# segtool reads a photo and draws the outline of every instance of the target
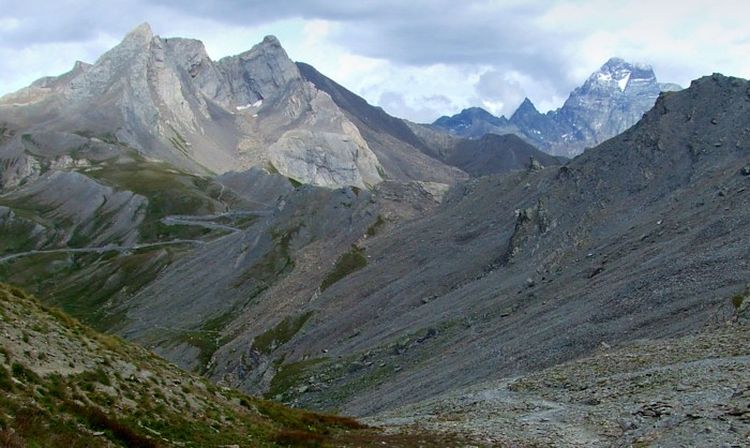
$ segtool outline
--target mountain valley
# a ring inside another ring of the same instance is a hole
[[[74,434],[77,423],[87,446],[129,446],[117,432],[74,414],[82,409],[130,409],[124,418],[137,435],[165,446],[315,446],[282,439],[290,432],[325,446],[677,446],[694,443],[740,446],[748,441],[748,285],[750,281],[750,82],[718,73],[697,79],[684,89],[657,83],[652,69],[612,58],[557,110],[543,115],[527,100],[508,121],[475,108],[427,126],[391,116],[304,63],[292,61],[272,35],[242,54],[212,61],[199,40],[159,37],[144,23],[93,64],[77,63],[70,73],[38,81],[0,99],[0,278],[3,306],[5,389],[5,415],[32,407],[48,423],[58,408],[71,415],[52,423]],[[179,435],[131,403],[152,399],[178,420],[181,406],[196,410],[178,424],[195,432]],[[101,367],[110,379],[88,390],[76,382]],[[9,440],[26,436],[7,417],[0,426]],[[133,391],[124,372],[131,372],[152,391]],[[206,424],[218,435],[209,442],[194,439]],[[35,348],[44,339],[54,363],[40,359]],[[326,413],[350,415],[384,431]],[[296,411],[245,394],[313,411]],[[69,389],[57,397],[52,387]]]

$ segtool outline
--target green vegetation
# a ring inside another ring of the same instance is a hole
[[[238,279],[233,286],[238,288],[248,283],[252,282],[254,287],[250,300],[258,295],[281,277],[291,271],[294,267],[294,262],[291,256],[291,250],[290,245],[293,238],[299,230],[299,226],[283,232],[277,231],[272,232],[273,247],[260,259],[256,262],[245,272]]]
[[[108,386],[111,386],[111,382],[106,372],[100,367],[99,367],[92,371],[87,371],[78,375],[79,382],[83,384],[88,384],[97,383]]]
[[[275,403],[246,396],[236,391],[211,385],[204,379],[191,376],[140,348],[113,337],[100,334],[57,310],[44,307],[34,299],[0,283],[0,336],[3,348],[0,360],[0,446],[15,448],[27,447],[36,448],[62,446],[79,447],[247,446],[260,447],[309,446],[331,447],[422,446],[445,446],[441,439],[423,433],[412,435],[395,434],[385,435],[350,418],[291,409]],[[27,355],[26,347],[42,345],[58,363],[74,358],[83,365],[76,371],[49,373],[51,364],[40,363]],[[274,380],[277,388],[303,371],[303,364],[314,364],[317,360],[286,366]],[[30,337],[28,344],[4,335],[16,335],[28,330]],[[38,333],[33,328],[46,329],[47,333]]]
[[[168,164],[149,161],[134,153],[131,160],[118,162],[107,161],[86,170],[85,174],[101,182],[123,190],[128,190],[148,198],[144,221],[141,227],[141,236],[144,241],[155,241],[178,238],[197,238],[205,235],[210,229],[193,226],[169,226],[162,223],[162,218],[171,215],[190,215],[211,214],[221,211],[223,207],[214,196],[218,196],[218,192],[212,191],[210,180],[175,169]]]
[[[173,147],[184,154],[184,155],[189,156],[190,154],[189,148],[189,144],[186,140],[175,128],[169,125],[175,136],[169,137],[170,142],[172,143]]]
[[[14,219],[6,220],[0,225],[0,235],[3,235],[0,239],[0,254],[28,251],[34,249],[41,240],[41,235],[35,234],[35,229],[36,225],[34,221],[25,219],[16,216]]]
[[[198,361],[199,365],[197,372],[203,374],[208,373],[209,365],[211,358],[217,349],[227,342],[221,338],[221,332],[231,320],[233,313],[229,312],[219,315],[206,321],[198,330],[186,332],[180,335],[178,339],[191,345],[199,349]]]
[[[270,173],[268,174],[280,174],[278,170],[273,164],[269,162],[266,166],[266,170]]]
[[[338,411],[337,405],[360,396],[364,390],[376,390],[381,386],[388,383],[400,370],[427,362],[434,354],[435,342],[424,343],[438,338],[449,339],[463,330],[462,319],[445,321],[439,325],[422,328],[378,346],[369,347],[364,351],[334,358],[320,358],[282,364],[283,359],[275,359],[275,365],[277,372],[271,383],[271,388],[266,397],[301,406],[309,406],[329,411]],[[407,350],[410,356],[402,356]]]
[[[116,251],[100,254],[48,254],[20,258],[9,263],[0,264],[0,279],[26,285],[34,285],[35,293],[46,296],[46,302],[59,307],[97,329],[111,329],[123,323],[124,313],[111,311],[121,297],[125,297],[139,290],[153,279],[163,267],[170,263],[174,255],[174,249],[157,249],[120,255]]]
[[[743,304],[746,299],[750,298],[750,284],[744,291],[740,293],[733,296],[731,301],[736,311],[739,311]]]
[[[24,366],[14,361],[11,365],[11,371],[13,377],[22,381],[33,383],[39,383],[40,381],[39,377],[35,373]]]
[[[20,258],[8,263],[0,263],[0,279],[23,285],[34,285],[36,293],[46,297],[46,302],[60,307],[68,313],[101,330],[108,330],[121,323],[124,316],[121,312],[113,313],[110,306],[114,304],[118,298],[134,293],[153,280],[160,271],[174,259],[175,249],[162,248],[150,250],[136,251],[130,254],[119,254],[113,251],[101,254],[47,254]]]
[[[172,245],[123,253],[115,251],[100,253],[63,253],[41,254],[10,260],[0,264],[0,280],[29,288],[48,303],[55,305],[101,330],[111,330],[122,322],[122,311],[113,312],[122,299],[139,291],[189,246]],[[168,215],[198,215],[222,212],[228,204],[240,203],[241,199],[210,180],[181,171],[166,163],[149,160],[124,146],[116,158],[94,163],[91,167],[80,168],[81,173],[101,183],[119,190],[131,191],[149,199],[137,213],[143,214],[143,221],[138,229],[141,243],[180,239],[201,239],[225,234],[225,230],[188,225],[166,225],[161,220]],[[7,195],[0,200],[0,205],[9,207],[15,218],[0,221],[0,254],[28,251],[37,248],[84,247],[103,244],[100,237],[115,224],[117,212],[100,207],[92,220],[81,225],[61,215],[58,206],[35,195]],[[257,217],[243,215],[241,225],[250,225]],[[94,137],[93,133],[79,132],[85,136]],[[123,244],[115,239],[106,243]]]
[[[378,232],[386,223],[387,222],[383,219],[382,215],[378,215],[377,219],[376,220],[373,224],[369,226],[366,232],[366,234],[370,237],[371,237],[375,236]]]
[[[285,364],[281,365],[272,380],[268,391],[264,396],[275,399],[280,396],[282,397],[292,388],[302,383],[303,380],[309,376],[309,371],[313,369],[316,365],[328,361],[328,358],[317,358]]]
[[[254,338],[252,349],[260,353],[269,354],[277,347],[284,344],[293,338],[296,333],[298,332],[311,316],[313,312],[307,312],[295,317],[289,316],[285,318],[272,328]]]
[[[13,383],[10,375],[5,367],[0,366],[0,390],[9,391],[13,391]]]
[[[351,249],[340,257],[337,261],[333,269],[323,280],[320,287],[322,291],[326,290],[329,287],[340,280],[354,272],[363,268],[367,265],[367,261],[364,249],[360,248],[356,245],[352,245]]]
[[[739,294],[732,297],[732,303],[734,307],[735,310],[737,311],[741,308],[743,303],[744,303],[745,297],[744,295],[739,295]]]

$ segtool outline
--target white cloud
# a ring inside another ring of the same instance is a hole
[[[191,0],[116,0],[104,3],[91,0],[30,0],[5,4],[0,15],[0,94],[15,90],[41,76],[66,72],[76,59],[91,61],[114,44],[133,26],[148,20],[156,32],[165,36],[185,36],[203,40],[211,57],[216,58],[245,51],[268,34],[276,34],[292,58],[309,63],[328,76],[390,112],[424,122],[469,106],[483,105],[495,113],[508,114],[527,95],[541,111],[560,106],[570,90],[613,55],[653,65],[659,79],[687,85],[691,79],[716,71],[750,78],[750,32],[745,22],[750,15],[750,3],[733,0],[713,0],[709,6],[702,0],[684,0],[678,3],[647,0],[622,0],[614,3],[592,0],[546,2],[473,0],[458,3],[447,0],[416,0],[406,3],[395,0],[344,2],[321,0],[294,1],[222,0],[208,3]]]
[[[24,48],[0,47],[0,95],[17,90],[44,76],[62,74],[72,69],[75,61],[80,60],[88,62],[92,62],[105,51],[115,45],[117,41],[107,36],[102,35],[84,43],[68,42],[35,44]]]

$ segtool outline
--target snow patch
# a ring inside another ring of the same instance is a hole
[[[621,91],[624,91],[628,84],[631,75],[630,72],[627,72],[626,76],[619,80],[618,81],[618,85]]]
[[[242,106],[238,106],[237,105],[236,110],[240,111],[252,108],[256,108],[261,106],[263,102],[263,100],[259,100],[251,104],[247,104]]]

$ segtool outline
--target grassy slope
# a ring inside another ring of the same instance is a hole
[[[97,254],[39,254],[0,263],[0,281],[22,286],[42,298],[45,302],[62,308],[66,312],[101,330],[112,330],[123,316],[108,311],[123,298],[131,295],[155,277],[157,273],[176,259],[187,246],[169,246],[118,254],[113,251]],[[209,239],[222,235],[224,231],[184,225],[165,225],[161,220],[168,215],[197,215],[221,212],[228,205],[243,205],[239,199],[210,180],[180,171],[165,163],[147,160],[131,151],[121,157],[94,163],[91,167],[80,168],[81,173],[101,183],[122,191],[130,191],[148,198],[144,221],[139,228],[140,242],[170,241],[176,239]],[[0,226],[0,254],[22,252],[37,247],[45,249],[59,247],[60,232],[69,233],[68,223],[60,222],[54,209],[49,209],[35,202],[33,196],[17,199],[0,198],[0,205],[9,206],[16,216],[15,220]],[[92,236],[73,232],[69,247],[88,247]],[[97,229],[103,229],[113,224],[107,216],[97,216]],[[34,235],[33,223],[38,223],[49,230],[49,235]]]
[[[107,161],[84,170],[84,174],[104,184],[111,185],[117,189],[131,191],[146,197],[149,201],[145,218],[140,230],[142,242],[159,241],[174,238],[193,238],[203,236],[208,230],[197,227],[167,226],[160,222],[163,217],[171,215],[192,215],[209,214],[222,211],[222,205],[217,199],[221,193],[219,186],[206,179],[180,171],[165,163],[148,161],[135,154],[131,160],[121,162]]]
[[[352,419],[291,409],[274,403],[245,396],[233,390],[215,387],[202,378],[191,375],[138,347],[111,336],[100,334],[57,310],[47,308],[18,289],[0,283],[0,445],[12,447],[68,446],[73,447],[124,446],[211,446],[232,445],[257,447],[276,446],[458,446],[464,443],[450,436],[435,436],[428,434],[384,434],[377,430],[365,428]]]

